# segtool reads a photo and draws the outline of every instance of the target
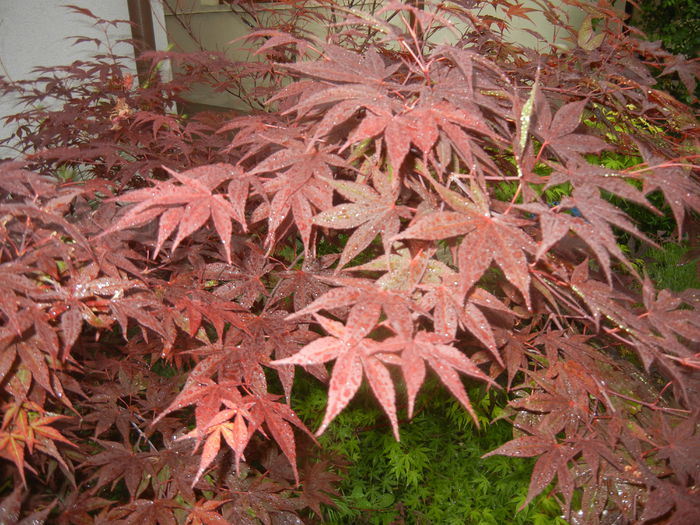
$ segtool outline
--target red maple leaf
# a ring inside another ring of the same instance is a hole
[[[433,258],[435,251],[434,247],[420,248],[413,257],[409,248],[399,247],[389,254],[385,254],[367,263],[349,268],[348,271],[359,272],[371,271],[384,273],[374,282],[380,288],[397,292],[411,292],[421,285],[428,286],[440,281],[440,275],[455,274],[447,265]]]
[[[327,462],[321,461],[311,464],[307,464],[302,473],[302,481],[303,493],[302,497],[307,504],[318,516],[322,516],[320,504],[333,505],[333,501],[330,497],[339,495],[333,484],[343,479],[339,476],[329,471]]]
[[[136,203],[134,207],[128,208],[126,214],[99,237],[127,228],[138,227],[151,221],[156,217],[160,217],[158,236],[153,257],[157,255],[166,239],[177,229],[177,234],[170,249],[174,251],[183,239],[200,229],[210,218],[225,248],[227,262],[231,262],[230,246],[232,233],[232,220],[238,222],[244,230],[246,226],[245,216],[241,216],[241,207],[236,207],[222,194],[214,193],[215,189],[225,181],[236,178],[240,173],[226,163],[195,168],[181,173],[163,167],[172,177],[182,184],[178,186],[170,182],[157,182],[155,188],[135,190],[118,197],[118,201]]]
[[[100,466],[93,476],[97,479],[96,488],[100,488],[110,483],[113,488],[119,480],[123,478],[132,499],[137,497],[149,486],[141,484],[143,479],[152,479],[155,475],[153,454],[149,452],[136,452],[120,443],[101,440],[96,440],[105,450],[90,457],[84,462],[83,466]]]
[[[337,229],[354,229],[346,243],[338,264],[338,269],[342,268],[373,241],[377,234],[381,234],[385,253],[389,254],[391,240],[400,230],[400,218],[409,218],[413,215],[407,207],[396,205],[400,187],[392,183],[389,176],[377,169],[373,174],[373,182],[379,193],[367,185],[349,181],[329,181],[336,191],[352,202],[342,204],[326,210],[312,218],[315,225]]]
[[[116,508],[109,512],[107,519],[112,523],[123,525],[174,525],[178,522],[173,511],[180,508],[180,504],[172,499],[138,499],[130,503]]]
[[[552,117],[550,108],[544,97],[541,90],[537,90],[533,119],[534,121],[533,131],[543,142],[541,148],[551,147],[557,154],[567,158],[572,157],[576,159],[579,153],[596,153],[608,147],[605,141],[589,133],[574,133],[580,124],[583,112],[589,101],[585,99],[565,104],[557,110],[556,114]]]
[[[684,484],[700,479],[700,466],[697,460],[697,454],[700,449],[700,435],[694,418],[685,419],[672,428],[666,419],[661,418],[661,434],[667,445],[660,447],[655,456],[660,459],[668,459],[673,472]]]
[[[342,286],[330,290],[303,309],[289,316],[288,319],[294,319],[323,310],[331,310],[357,304],[369,307],[379,306],[387,316],[386,322],[393,331],[398,334],[406,334],[410,335],[413,331],[413,324],[411,320],[412,310],[416,306],[414,302],[404,294],[381,289],[372,280],[344,277],[319,277],[322,281]]]
[[[481,309],[485,307],[501,311],[513,315],[506,305],[491,293],[480,287],[476,287],[469,293],[466,301],[459,284],[458,276],[453,273],[444,275],[441,283],[425,286],[426,292],[419,302],[421,307],[433,313],[433,325],[435,333],[446,336],[451,339],[456,336],[458,326],[465,328],[475,336],[491,353],[501,366],[505,366],[498,351],[493,329]]]
[[[408,416],[412,417],[415,399],[426,376],[426,361],[443,383],[471,415],[476,425],[480,425],[460,378],[458,371],[496,386],[495,382],[480,370],[474,362],[462,352],[450,344],[451,339],[442,335],[423,331],[418,331],[413,338],[396,337],[390,338],[383,342],[383,347],[394,352],[400,351],[400,356],[389,353],[383,353],[379,355],[380,359],[388,363],[395,364],[401,367],[408,394]]]
[[[532,22],[527,13],[533,12],[537,12],[537,9],[525,7],[521,3],[515,2],[509,5],[505,13],[508,18],[512,18],[516,17],[525,19]]]
[[[503,271],[507,279],[515,285],[521,293],[528,307],[531,307],[529,284],[530,278],[526,253],[534,252],[534,243],[520,228],[505,216],[490,217],[459,212],[440,211],[421,216],[410,226],[394,239],[411,238],[429,240],[441,240],[463,235],[458,252],[460,286],[465,293],[477,282],[492,263],[496,262]]]
[[[281,360],[273,361],[271,365],[283,365],[296,364],[305,366],[323,363],[336,359],[330,382],[326,414],[316,434],[321,435],[333,419],[341,412],[354,396],[360,386],[364,372],[374,393],[390,420],[394,434],[398,440],[398,422],[396,412],[394,386],[387,368],[374,354],[381,348],[382,344],[365,337],[376,327],[381,309],[378,304],[357,304],[350,311],[346,325],[319,315],[314,315],[318,323],[331,335],[317,339],[308,344],[293,356]]]
[[[227,500],[217,500],[203,499],[198,501],[189,509],[189,513],[185,521],[185,525],[227,525],[230,523],[216,510],[221,506],[227,502]]]
[[[265,191],[274,195],[269,203],[263,202],[254,213],[254,218],[268,217],[268,229],[267,246],[272,247],[275,233],[291,210],[294,221],[301,235],[306,255],[310,253],[313,209],[324,210],[332,207],[332,189],[327,181],[334,177],[330,166],[347,167],[346,161],[334,153],[334,149],[327,147],[318,147],[310,143],[292,140],[285,142],[284,149],[275,152],[258,164],[248,174],[275,173],[273,177],[266,179],[263,185]]]
[[[518,457],[528,457],[539,456],[534,467],[526,499],[520,507],[521,510],[550,483],[556,474],[558,478],[558,488],[570,501],[573,490],[573,477],[568,468],[568,464],[573,458],[577,450],[570,446],[558,443],[550,436],[536,435],[517,438],[486,454],[482,457],[488,457],[494,455],[502,455]]]

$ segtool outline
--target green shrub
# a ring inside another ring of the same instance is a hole
[[[644,0],[639,3],[639,9],[635,10],[631,22],[646,33],[649,40],[653,41],[660,40],[668,51],[674,54],[681,54],[691,59],[697,58],[700,51],[700,4],[695,0]],[[678,80],[664,76],[659,78],[659,87],[672,93],[680,99],[689,102],[693,102],[686,90]],[[700,94],[700,87],[697,87],[694,94],[696,101]]]
[[[480,458],[513,436],[512,426],[503,420],[492,421],[501,414],[507,400],[502,393],[475,386],[468,391],[481,426],[478,430],[473,421],[460,405],[433,381],[428,381],[425,393],[418,401],[414,418],[402,426],[401,442],[395,441],[390,428],[368,389],[364,389],[320,439],[323,450],[348,466],[341,471],[340,497],[335,499],[336,507],[327,510],[325,523],[329,525],[355,523],[382,525],[397,523],[470,525],[475,524],[564,524],[557,499],[541,495],[519,513],[517,508],[525,501],[534,461],[501,456]],[[326,389],[312,380],[300,381],[295,392],[295,410],[310,427],[317,426],[327,401]]]

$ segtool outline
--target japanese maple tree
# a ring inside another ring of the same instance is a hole
[[[686,218],[700,211],[697,114],[655,87],[655,75],[676,75],[693,94],[700,66],[644,40],[608,2],[566,1],[587,14],[579,30],[554,3],[535,3],[562,39],[534,51],[504,38],[514,18],[529,21],[534,9],[509,0],[490,2],[501,16],[483,14],[477,2],[386,2],[374,13],[330,4],[327,35],[305,35],[300,27],[256,27],[247,37],[261,61],[240,64],[216,53],[149,52],[141,58],[152,65],[152,78],[136,87],[121,58],[108,53],[61,68],[39,68],[37,79],[0,85],[28,105],[5,120],[20,157],[0,164],[0,468],[13,487],[0,506],[0,521],[41,523],[274,524],[319,521],[337,478],[315,452],[315,440],[346,407],[366,380],[397,440],[430,373],[474,416],[464,380],[507,391],[514,438],[489,454],[536,458],[527,503],[546,488],[559,498],[564,516],[573,524],[646,522],[688,524],[700,521],[700,293],[658,290],[629,257],[620,240],[633,236],[651,245],[656,241],[625,212],[631,207],[673,216],[682,237]],[[202,113],[189,118],[174,111],[181,94],[197,81],[240,89],[251,79],[264,86],[266,110],[244,115]],[[309,429],[289,406],[298,367],[328,385],[328,405],[319,429]],[[640,157],[641,163],[626,170],[608,170],[595,160],[606,150]],[[165,82],[157,69],[162,60],[176,60],[188,74]],[[495,191],[504,182],[514,189],[505,200]],[[297,13],[324,16],[297,1]],[[565,193],[556,203],[546,197],[553,187]],[[85,9],[74,7],[100,25],[110,25]],[[260,4],[244,2],[253,14]]]

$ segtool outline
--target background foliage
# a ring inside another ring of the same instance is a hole
[[[633,11],[631,23],[643,30],[649,40],[660,40],[665,48],[675,54],[682,54],[691,59],[698,59],[700,51],[700,6],[692,0],[645,0],[634,4],[638,6]],[[693,98],[688,97],[676,79],[669,77],[660,77],[660,81],[663,88],[671,91],[681,99],[692,102]],[[700,93],[696,89],[694,95],[696,100]]]
[[[690,58],[697,58],[700,48],[700,8],[697,3],[689,0],[653,0],[640,2],[638,10],[634,16],[634,22],[647,33],[651,40],[661,39],[665,47],[673,53],[683,54]]]

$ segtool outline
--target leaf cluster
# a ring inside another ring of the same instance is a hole
[[[15,480],[2,508],[3,521],[56,519],[59,523],[266,524],[317,519],[332,498],[334,478],[309,450],[366,384],[399,442],[403,420],[416,416],[424,383],[431,376],[481,425],[465,379],[505,392],[510,401],[502,417],[514,427],[513,439],[486,454],[536,458],[523,507],[550,486],[570,523],[598,524],[610,519],[691,523],[698,514],[699,297],[696,291],[657,290],[620,246],[620,232],[654,245],[625,208],[629,204],[662,214],[649,196],[663,198],[681,236],[690,212],[700,212],[697,114],[668,94],[655,89],[650,67],[664,67],[693,92],[699,66],[635,38],[611,6],[572,1],[590,16],[578,31],[554,5],[541,1],[542,14],[572,39],[566,54],[553,44],[539,53],[506,41],[502,35],[514,18],[528,18],[529,12],[507,0],[497,1],[502,18],[476,15],[468,3],[385,4],[374,14],[351,9],[325,38],[263,30],[250,33],[270,68],[229,62],[220,54],[149,53],[153,76],[136,87],[118,58],[108,52],[62,68],[39,69],[35,81],[2,84],[3,90],[21,97],[29,106],[6,120],[17,132],[7,139],[25,156],[0,165],[0,454],[7,479]],[[172,111],[179,94],[194,82],[237,85],[257,74],[275,83],[267,113],[184,116]],[[298,366],[327,385],[327,406],[314,436],[290,405]],[[637,164],[613,169],[590,161],[606,151],[640,158]],[[189,75],[162,82],[158,64],[166,59],[183,61]],[[496,198],[501,183],[516,185],[509,202]],[[567,188],[557,204],[547,201],[548,189]],[[408,443],[392,449],[418,458]]]

